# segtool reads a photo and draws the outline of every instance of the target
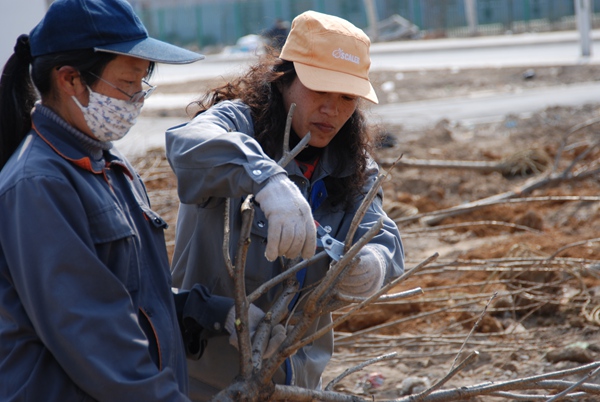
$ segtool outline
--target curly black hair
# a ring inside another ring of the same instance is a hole
[[[221,101],[239,99],[250,107],[254,125],[255,137],[267,155],[276,160],[281,156],[287,113],[280,88],[284,88],[291,84],[297,76],[292,62],[280,59],[268,52],[244,74],[210,91],[193,104],[199,108],[197,115]],[[331,175],[324,180],[328,191],[330,202],[334,205],[340,205],[344,208],[350,207],[354,198],[359,195],[365,183],[368,154],[371,148],[371,136],[363,113],[359,106],[333,139],[327,146],[335,155],[338,163]],[[348,169],[352,172],[349,176],[340,177],[341,173]]]

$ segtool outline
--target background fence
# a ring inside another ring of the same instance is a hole
[[[364,0],[189,0],[177,2],[170,0],[131,0],[151,35],[176,44],[201,48],[234,44],[240,37],[251,34],[259,34],[272,26],[277,17],[290,22],[296,15],[310,9],[339,16],[366,30],[368,25]],[[574,0],[476,0],[477,32],[481,35],[495,35],[509,33],[538,32],[576,29]],[[399,15],[419,27],[419,37],[458,37],[471,35],[466,16],[464,0],[373,0],[379,22],[393,15]],[[592,0],[592,28],[600,27],[600,0]]]

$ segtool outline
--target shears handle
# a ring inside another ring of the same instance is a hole
[[[314,220],[317,232],[317,236],[320,238],[328,234],[330,232],[326,230],[326,229],[322,227],[318,221]]]

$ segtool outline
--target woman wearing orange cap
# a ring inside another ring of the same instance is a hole
[[[249,194],[255,194],[256,208],[246,266],[246,288],[249,293],[283,270],[281,256],[310,258],[315,252],[315,218],[322,226],[329,226],[333,237],[343,240],[359,205],[378,175],[378,167],[368,154],[369,140],[366,121],[360,106],[363,99],[377,104],[377,97],[368,79],[370,41],[364,32],[345,20],[329,15],[308,11],[295,18],[289,35],[279,57],[268,56],[239,78],[212,91],[199,101],[200,111],[189,123],[167,130],[167,155],[178,179],[178,190],[181,201],[172,271],[176,285],[186,289],[200,282],[222,296],[232,296],[233,288],[223,257],[223,222],[225,198],[231,198],[230,216],[233,223],[229,252],[233,256],[240,233],[239,203]],[[384,217],[384,227],[359,254],[360,262],[339,283],[339,291],[349,296],[366,297],[377,291],[385,281],[404,272],[403,248],[397,226],[384,214],[380,192],[368,209],[356,234],[355,240],[365,233],[379,218]],[[200,361],[190,363],[190,396],[196,400],[205,400],[230,383],[239,370],[238,353],[226,335],[210,338],[205,353]],[[292,356],[274,377],[275,382],[313,388],[320,387],[321,375],[333,352],[333,335],[331,331]],[[276,162],[282,155],[287,114],[292,104],[296,104],[291,126],[291,148],[309,132],[312,136],[308,145],[288,166],[280,167]],[[303,291],[319,281],[328,270],[329,261],[321,260],[299,275],[301,292],[293,303],[301,303]],[[255,303],[265,311],[271,307],[279,289],[272,289]],[[316,320],[307,335],[330,323],[330,314]]]

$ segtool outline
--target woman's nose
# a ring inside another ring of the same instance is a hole
[[[338,101],[336,97],[332,94],[330,95],[325,97],[323,100],[321,108],[322,112],[327,114],[330,115],[337,115],[338,113]]]

